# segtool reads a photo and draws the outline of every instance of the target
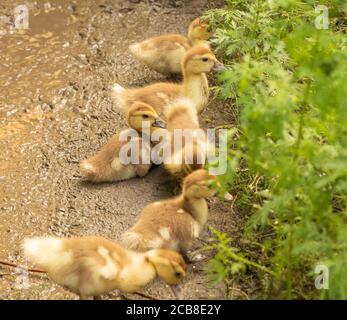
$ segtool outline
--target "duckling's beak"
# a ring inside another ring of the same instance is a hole
[[[166,124],[162,119],[158,118],[157,117],[152,125],[152,127],[157,127],[165,129],[166,128]]]
[[[217,72],[222,71],[227,69],[225,67],[224,64],[217,60],[215,60],[214,65],[212,69],[213,72]]]
[[[183,295],[181,287],[178,285],[170,285],[170,287],[174,295],[177,300],[183,300]]]

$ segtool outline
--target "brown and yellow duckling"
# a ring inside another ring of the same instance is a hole
[[[204,131],[200,129],[198,117],[195,107],[189,99],[179,99],[167,108],[166,113],[168,137],[169,146],[172,152],[168,152],[168,157],[164,159],[164,167],[171,175],[179,179],[182,179],[189,174],[198,169],[203,169],[206,161],[206,141]],[[179,146],[179,150],[175,150],[175,146]],[[182,141],[176,141],[177,139]]]
[[[176,285],[186,276],[186,268],[185,263],[181,255],[173,251],[160,249],[148,251],[144,253],[137,253],[126,249],[115,242],[99,237],[63,238],[55,238],[43,238],[25,239],[23,246],[25,256],[37,266],[44,269],[53,281],[79,295],[82,300],[91,297],[99,298],[100,295],[105,294],[117,289],[121,291],[131,293],[139,290],[156,278],[157,276],[172,287]]]
[[[209,29],[209,25],[208,21],[197,18],[190,24],[188,32],[188,38],[178,34],[169,34],[151,38],[139,43],[134,44],[130,46],[130,50],[135,57],[141,62],[147,65],[154,70],[165,75],[174,74],[182,74],[182,69],[181,62],[187,51],[193,47],[202,47],[211,48],[208,41],[212,34]]]
[[[140,88],[130,89],[126,89],[116,83],[112,89],[112,94],[116,101],[119,108],[125,112],[136,101],[140,101],[151,105],[161,117],[164,117],[165,111],[165,107],[180,97],[184,97],[190,99],[195,106],[199,114],[204,110],[208,103],[209,95],[209,88],[206,73],[213,71],[219,71],[224,69],[223,64],[218,61],[214,55],[208,48],[196,47],[187,51],[182,60],[183,76],[183,81],[181,84],[171,83],[158,83]]]
[[[185,177],[183,184],[183,190],[182,194],[174,198],[153,203],[144,208],[136,224],[122,236],[122,243],[127,247],[134,250],[143,251],[160,248],[174,250],[186,254],[206,224],[208,217],[208,207],[206,199],[213,196],[217,192],[218,184],[215,176],[210,176],[206,170],[198,170]]]
[[[80,170],[84,178],[89,181],[96,183],[107,182],[111,182],[125,180],[133,178],[137,176],[145,176],[151,168],[151,164],[145,163],[141,157],[143,148],[148,148],[149,146],[142,137],[131,137],[132,141],[137,140],[139,147],[139,159],[138,164],[124,164],[120,158],[120,152],[123,146],[129,142],[121,139],[121,135],[126,135],[127,132],[124,131],[120,134],[114,135],[101,149],[97,154],[90,158],[81,162],[80,166]],[[155,131],[165,127],[165,123],[161,120],[155,110],[149,105],[139,102],[134,102],[128,111],[127,116],[127,120],[129,127],[141,134],[144,126],[149,128],[150,134],[153,134]],[[129,136],[131,136],[132,132],[129,132]]]

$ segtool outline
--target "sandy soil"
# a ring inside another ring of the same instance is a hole
[[[156,168],[147,177],[121,183],[94,185],[82,181],[78,169],[79,161],[92,155],[105,143],[110,136],[125,127],[124,116],[119,113],[109,95],[109,86],[116,81],[126,86],[142,86],[165,78],[134,61],[127,48],[131,43],[148,37],[165,33],[185,33],[190,21],[205,11],[210,6],[218,6],[217,1],[196,0],[192,1],[119,1],[113,0],[51,1],[45,6],[46,1],[29,1],[30,30],[1,36],[0,57],[0,227],[0,259],[25,264],[19,247],[24,237],[49,235],[66,236],[98,235],[116,239],[133,224],[142,208],[150,202],[172,196],[175,185],[158,182]],[[74,295],[53,284],[44,276],[30,276],[30,287],[26,289],[17,288],[18,279],[12,269],[0,266],[0,299],[76,299]],[[224,286],[210,287],[208,278],[202,270],[206,266],[203,262],[189,267],[189,275],[183,286],[185,299],[225,299]],[[230,203],[221,203],[216,198],[210,202],[210,215],[209,224],[224,231],[228,231],[241,220],[233,211]],[[205,126],[212,127],[230,122],[223,106],[214,98],[200,120]],[[172,295],[165,285],[158,281],[143,291],[161,299],[171,299]],[[12,16],[17,1],[3,1],[0,5],[0,15]],[[207,231],[200,238],[207,240]]]

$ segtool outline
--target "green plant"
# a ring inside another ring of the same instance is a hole
[[[270,292],[265,293],[273,297],[298,298],[317,297],[339,299],[347,298],[347,243],[347,37],[344,26],[347,9],[344,1],[333,0],[320,2],[330,8],[330,18],[333,23],[328,30],[319,30],[314,27],[314,20],[317,15],[314,10],[315,1],[286,0],[272,1],[229,0],[225,9],[210,10],[206,15],[217,30],[213,41],[217,52],[228,65],[229,70],[220,75],[217,91],[222,99],[230,99],[240,114],[239,130],[241,134],[238,140],[234,162],[240,166],[229,166],[228,178],[243,174],[240,165],[246,166],[250,177],[262,176],[265,182],[256,194],[247,193],[249,204],[250,217],[244,236],[253,236],[260,233],[272,233],[271,237],[262,237],[259,243],[267,251],[263,263],[273,274]],[[329,290],[317,291],[314,286],[314,269],[317,264],[324,264],[330,268]],[[217,234],[218,241],[223,243],[223,249],[214,247],[217,252],[215,264],[211,263],[212,270],[219,275],[218,279],[231,276],[228,267],[216,269],[221,254],[237,262],[236,256],[229,256],[225,250],[227,243]],[[224,185],[233,181],[222,177]]]

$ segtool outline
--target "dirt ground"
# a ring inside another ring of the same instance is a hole
[[[49,235],[68,236],[98,235],[116,239],[133,224],[142,208],[151,202],[172,196],[174,185],[160,183],[156,168],[145,178],[120,183],[93,185],[82,181],[78,169],[79,161],[93,155],[107,140],[110,136],[125,127],[124,117],[120,114],[110,97],[109,88],[115,81],[127,86],[139,86],[166,79],[135,61],[128,51],[128,46],[136,41],[164,33],[178,33],[185,34],[190,21],[210,7],[219,6],[218,1],[195,0],[191,1],[120,1],[114,0],[26,1],[29,6],[29,30],[0,36],[0,255],[0,259],[25,264],[21,253],[20,244],[24,237]],[[76,296],[55,285],[44,276],[30,276],[30,287],[26,289],[17,288],[15,270],[0,266],[0,299],[76,299]],[[207,276],[203,271],[206,261],[189,267],[189,275],[183,285],[184,298],[189,299],[222,299],[226,298],[224,286],[211,287]],[[240,220],[229,203],[222,203],[216,198],[211,201],[209,224],[225,232],[236,227]],[[201,122],[209,128],[231,122],[219,101],[212,99],[207,111],[202,115]],[[172,294],[165,285],[157,281],[143,291],[161,299],[173,299]],[[4,0],[0,6],[0,16],[11,16],[16,5],[22,2]],[[206,230],[200,239],[205,239],[209,236]],[[115,299],[110,294],[104,299]],[[139,298],[129,294],[128,298]],[[201,240],[196,247],[203,245]]]

